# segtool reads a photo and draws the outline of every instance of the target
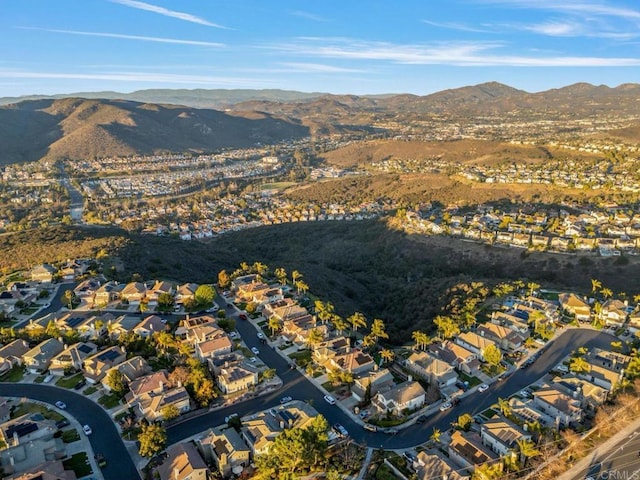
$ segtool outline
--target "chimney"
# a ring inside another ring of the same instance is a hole
[[[14,445],[15,446],[19,445],[19,436],[17,432],[18,431],[14,431],[13,433],[13,437]]]
[[[411,382],[412,380],[413,382],[413,378],[412,375],[408,375],[408,377],[407,381]]]
[[[182,387],[182,381],[180,380],[177,381],[177,386],[178,388]]]

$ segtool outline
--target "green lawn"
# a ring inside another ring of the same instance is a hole
[[[0,381],[5,382],[17,382],[21,381],[24,375],[24,370],[22,366],[16,365],[11,370],[6,373],[1,377],[0,376]]]
[[[328,381],[322,384],[322,386],[329,392],[333,392],[338,386],[333,385],[332,382]]]
[[[310,350],[301,350],[303,351],[293,352],[288,356],[295,361],[297,365],[304,368],[311,362],[311,357],[312,355]]]
[[[274,182],[272,183],[268,183],[264,184],[259,188],[262,190],[275,190],[273,189],[281,190],[298,184],[295,182]]]
[[[80,440],[80,436],[76,430],[74,429],[70,429],[72,430],[67,430],[63,432],[61,437],[64,443],[71,443]]]
[[[482,383],[481,380],[476,377],[472,377],[467,375],[462,372],[459,372],[459,376],[462,381],[466,381],[469,382],[469,388],[473,387]]]
[[[84,452],[80,452],[75,454],[70,458],[63,461],[64,468],[67,469],[73,470],[75,474],[78,478],[86,476],[92,473],[92,471],[87,454]]]
[[[109,409],[117,406],[120,405],[120,400],[118,396],[113,394],[107,394],[109,395],[104,395],[98,399],[98,403],[99,403],[106,408]]]
[[[56,385],[63,388],[72,389],[82,378],[82,373],[80,373],[67,377],[63,377],[56,381]]]
[[[26,403],[20,403],[13,411],[11,415],[12,418],[16,418],[29,413],[40,413],[44,417],[55,421],[62,420],[64,416],[50,409],[43,405],[32,403],[24,402]]]
[[[45,375],[40,375],[34,379],[34,383],[43,383],[43,382],[46,377]]]
[[[87,388],[83,391],[84,396],[85,395],[90,395],[94,393],[98,390],[98,387],[94,386],[91,386]]]

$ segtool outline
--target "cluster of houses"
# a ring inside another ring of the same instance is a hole
[[[463,213],[429,210],[422,212],[408,212],[404,226],[426,234],[445,234],[490,244],[563,252],[597,252],[603,256],[619,256],[623,253],[636,256],[640,251],[640,215],[617,208],[609,212],[585,208],[584,213],[572,214],[565,210],[507,211],[501,211],[481,205],[475,212]]]

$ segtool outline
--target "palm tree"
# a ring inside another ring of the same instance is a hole
[[[324,340],[324,335],[320,329],[314,328],[309,333],[307,339],[307,343],[313,351],[314,347]]]
[[[613,296],[613,292],[611,289],[607,288],[602,288],[600,291],[601,294],[605,299],[610,298]]]
[[[317,316],[322,322],[324,325],[329,320],[334,311],[334,305],[329,302],[324,303],[320,300],[316,300],[314,304]]]
[[[268,269],[267,265],[263,264],[265,263],[259,262],[258,261],[253,264],[252,268],[262,277],[267,273]]]
[[[517,454],[513,451],[509,451],[506,455],[502,457],[502,460],[505,471],[506,470],[509,472],[516,472],[520,469],[519,467],[519,463]]]
[[[68,309],[71,310],[72,308],[72,304],[74,297],[75,296],[73,291],[71,290],[66,290],[64,293],[63,298],[68,305]]]
[[[492,464],[486,463],[479,465],[475,468],[472,476],[472,480],[496,480],[501,477],[503,472],[503,468],[502,463],[497,462]]]
[[[529,296],[533,296],[533,292],[539,288],[540,288],[540,285],[534,282],[530,282],[526,285],[529,289]]]
[[[355,312],[355,313],[348,317],[347,320],[352,326],[353,332],[357,332],[358,328],[361,327],[365,327],[367,326],[367,322],[366,318],[363,314],[359,312]]]
[[[498,406],[501,412],[504,417],[510,417],[512,412],[510,402],[506,399],[504,399],[499,397],[498,400]]]
[[[389,349],[384,349],[380,351],[380,354],[381,358],[386,362],[384,363],[389,363],[393,361],[395,355],[393,351]]]
[[[331,322],[338,333],[340,335],[342,335],[344,331],[348,328],[348,324],[346,320],[340,316],[334,313],[331,317]]]
[[[535,444],[531,440],[525,439],[517,439],[516,442],[520,455],[520,461],[524,468],[528,459],[540,455],[540,451],[536,449]]]
[[[380,338],[388,339],[389,337],[385,330],[385,325],[383,320],[379,319],[374,319],[371,328],[371,332],[370,334],[374,337],[376,341]]]
[[[300,280],[298,280],[295,284],[296,287],[299,295],[302,293],[306,293],[309,289],[309,287],[304,281]]]
[[[433,431],[429,439],[436,443],[439,443],[441,438],[441,431],[437,428],[434,427]]]
[[[570,360],[569,368],[571,372],[576,373],[586,373],[590,371],[590,366],[588,362],[584,358],[580,357],[575,357]]]
[[[276,331],[280,330],[281,326],[281,322],[280,321],[277,317],[273,316],[271,317],[270,317],[268,322],[268,326],[271,331],[272,336],[274,335]]]
[[[595,294],[602,286],[602,282],[596,279],[591,279],[592,290],[592,294]]]
[[[295,284],[302,276],[302,275],[299,271],[295,270],[291,273],[292,283],[293,284]]]
[[[174,337],[168,332],[163,331],[161,332],[154,333],[154,337],[156,344],[162,353],[166,356],[168,349],[174,346],[176,342]]]
[[[279,267],[274,270],[274,273],[280,284],[283,285],[286,283],[287,278],[287,274],[285,269],[281,267]]]
[[[366,348],[373,347],[371,346],[375,345],[376,341],[375,337],[371,334],[367,334],[369,335],[364,336],[362,345]]]
[[[412,338],[416,343],[415,348],[419,350],[426,346],[426,345],[428,341],[428,336],[426,333],[419,331],[416,331],[412,332]]]

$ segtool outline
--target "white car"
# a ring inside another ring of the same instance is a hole
[[[336,403],[336,402],[335,398],[330,395],[325,395],[324,398],[325,401],[331,405],[335,405]]]
[[[260,355],[258,354],[260,353],[258,348],[254,346],[255,347],[251,347],[251,351],[256,355]]]
[[[446,402],[440,406],[440,411],[444,411],[443,412],[452,408],[453,406],[451,402]]]
[[[90,426],[88,425],[84,425],[83,428],[83,432],[88,436],[92,434],[92,430]]]
[[[260,339],[264,339],[265,337],[263,333],[262,332],[258,332],[257,335],[258,338]]]
[[[225,418],[225,423],[227,423],[232,419],[239,416],[238,415],[237,413],[233,413],[226,417]]]
[[[486,384],[481,384],[478,388],[478,392],[480,392],[481,393],[486,391],[490,387]]]
[[[285,396],[280,399],[280,403],[283,404],[287,403],[293,400],[291,396]]]
[[[56,407],[63,410],[67,408],[66,404],[64,402],[60,401],[56,401],[55,404]]]

